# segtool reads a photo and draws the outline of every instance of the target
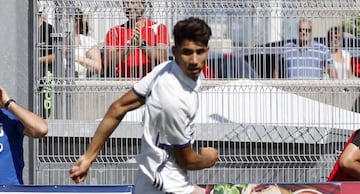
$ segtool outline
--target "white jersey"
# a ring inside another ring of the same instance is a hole
[[[174,157],[169,153],[168,149],[172,147],[183,147],[193,143],[193,139],[195,130],[194,121],[199,104],[198,91],[200,84],[200,79],[195,81],[186,76],[175,61],[171,61],[162,63],[145,76],[145,77],[135,84],[133,89],[135,93],[145,98],[145,108],[143,121],[144,127],[144,132],[142,138],[142,142],[141,151],[136,160],[139,165],[139,168],[144,176],[137,176],[137,178],[144,178],[148,179],[148,183],[159,192],[178,193],[190,193],[194,190],[194,186],[190,181],[188,176],[186,170],[181,169],[175,161]],[[149,193],[149,190],[141,191],[139,187],[145,188],[143,181],[141,186],[135,184],[135,191]],[[135,182],[140,184],[140,181]]]

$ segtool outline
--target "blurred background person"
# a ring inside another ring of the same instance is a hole
[[[284,50],[281,54],[279,63],[277,67],[276,66],[273,74],[274,78],[282,77],[288,79],[324,79],[324,73],[327,73],[331,79],[337,78],[337,73],[333,61],[331,57],[330,52],[326,45],[321,44],[313,40],[312,33],[312,21],[305,19],[300,19],[298,23],[298,37],[297,41],[288,42],[285,46]]]
[[[123,10],[128,20],[127,22],[119,26],[115,26],[108,31],[106,35],[105,56],[105,76],[115,76],[125,78],[138,78],[142,77],[152,70],[155,65],[168,60],[168,50],[170,45],[168,29],[165,24],[163,24],[146,19],[144,15],[147,2],[146,0],[123,0]]]
[[[349,52],[343,49],[342,45],[343,39],[343,32],[341,28],[342,27],[336,26],[331,28],[330,28],[327,34],[327,43],[329,48],[330,48],[332,59],[334,60],[334,64],[337,71],[338,77],[340,79],[352,79],[356,78],[351,68],[350,62],[351,58],[351,56]]]
[[[49,102],[46,98],[47,94],[52,87],[46,85],[50,84],[53,77],[53,65],[55,58],[53,51],[54,51],[54,44],[53,39],[51,36],[52,33],[55,33],[55,28],[50,24],[46,20],[46,14],[39,10],[38,21],[38,30],[37,43],[39,47],[39,70],[38,68],[39,73],[40,85],[39,90],[41,91],[39,99],[39,104],[41,108],[41,114],[43,118],[49,118],[51,111],[51,107]]]
[[[38,23],[39,33],[38,37],[39,53],[39,60],[41,68],[41,76],[45,76],[48,71],[52,72],[52,65],[54,61],[53,46],[53,40],[51,37],[51,33],[55,33],[55,29],[52,25],[47,22],[46,21],[45,17],[42,11],[40,11],[38,17]]]
[[[87,20],[85,19],[84,14],[78,7],[75,12],[74,31],[74,44],[75,66],[75,76],[79,78],[84,78],[93,76],[101,72],[101,59],[100,52],[96,40],[89,35],[89,25]]]

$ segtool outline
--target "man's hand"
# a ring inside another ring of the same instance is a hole
[[[132,41],[131,39],[132,46],[140,46],[143,40],[142,37],[141,30],[144,24],[144,21],[142,20],[140,20],[136,22],[135,27],[133,34]]]
[[[84,155],[79,158],[70,170],[69,172],[70,174],[70,178],[76,183],[80,183],[84,181],[87,175],[89,169],[91,165],[91,161],[89,161]]]
[[[0,108],[3,108],[5,103],[9,100],[9,98],[7,93],[1,86],[0,88]]]

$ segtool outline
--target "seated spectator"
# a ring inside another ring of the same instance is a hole
[[[75,76],[79,78],[84,78],[101,72],[101,60],[100,51],[96,42],[92,37],[88,35],[89,31],[89,27],[88,23],[84,18],[84,14],[80,9],[76,9],[75,13],[74,30],[74,47],[75,47],[74,51],[75,59]]]
[[[337,181],[356,181],[360,180],[360,148],[359,150],[360,144],[360,130],[356,130],[351,136],[348,140],[344,147],[331,172],[330,175],[327,180],[328,182]]]
[[[55,29],[52,25],[47,22],[44,13],[41,11],[39,11],[38,20],[38,29],[37,42],[39,46],[39,73],[38,75],[40,80],[40,84],[43,85],[51,84],[51,80],[53,76],[53,65],[55,58],[53,51],[53,40],[50,34],[55,33]],[[49,118],[51,113],[51,102],[47,99],[47,95],[52,88],[48,86],[42,87],[39,87],[39,91],[41,91],[38,103],[42,106],[40,115],[44,118]]]
[[[274,78],[283,77],[287,79],[323,79],[324,72],[327,72],[331,78],[337,78],[337,73],[332,59],[330,53],[329,49],[324,45],[319,43],[312,40],[312,22],[309,20],[300,20],[298,24],[299,36],[297,41],[293,42],[289,42],[285,45],[285,49],[281,54],[279,63],[275,69],[273,74]]]
[[[41,12],[39,12],[38,19],[38,27],[39,31],[38,35],[39,53],[40,72],[40,76],[43,77],[47,75],[48,71],[52,72],[52,65],[54,61],[53,48],[53,42],[51,36],[51,34],[55,32],[55,30],[53,26],[47,22],[46,21],[44,14]]]
[[[343,49],[342,50],[343,34],[342,29],[338,26],[329,29],[327,36],[327,40],[328,46],[330,49],[332,58],[334,61],[335,67],[337,71],[338,77],[340,79],[354,79],[355,77],[350,64],[351,57],[349,52]]]
[[[138,78],[143,77],[146,73],[150,72],[155,65],[167,60],[168,60],[168,50],[170,43],[168,35],[168,31],[166,25],[149,20],[144,17],[146,1],[140,0],[123,0],[123,8],[128,21],[122,25],[113,27],[108,31],[106,36],[104,76],[114,76],[126,78]]]

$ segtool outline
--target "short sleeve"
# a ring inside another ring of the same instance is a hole
[[[166,26],[167,25],[161,24],[158,27],[158,33],[156,37],[157,37],[156,42],[156,44],[158,44],[162,43],[168,45],[170,45],[169,34],[168,35],[168,30]]]
[[[1,118],[0,116],[0,119],[7,120],[8,120],[8,125],[10,129],[16,129],[16,134],[23,135],[24,131],[24,126],[21,122],[15,115],[8,111],[4,109],[1,109],[1,110],[6,117],[7,118]],[[15,131],[11,131],[12,133],[15,132]],[[8,134],[10,134],[9,131]]]
[[[17,120],[17,125],[16,126],[18,133],[22,135],[24,132],[24,125],[19,121],[21,120]]]
[[[133,90],[136,94],[145,98],[150,89],[151,85],[152,85],[156,78],[161,72],[160,72],[164,67],[164,66],[168,64],[170,62],[163,62],[157,66],[150,72],[145,75],[142,79],[134,85]]]
[[[119,45],[119,40],[118,33],[116,29],[117,28],[112,28],[107,32],[105,42],[107,46],[114,46]]]
[[[149,88],[150,84],[152,81],[154,77],[154,73],[153,71],[147,74],[139,81],[133,86],[133,90],[137,95],[145,98],[147,93],[148,93]]]

